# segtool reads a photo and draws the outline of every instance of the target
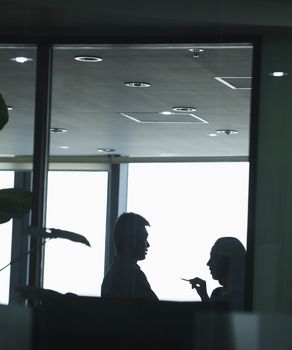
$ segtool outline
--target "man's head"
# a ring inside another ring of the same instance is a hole
[[[132,258],[136,260],[144,260],[146,255],[149,244],[147,239],[148,233],[145,226],[150,226],[149,222],[145,218],[138,214],[132,213],[123,213],[118,219],[115,226],[114,233],[114,237],[117,253],[119,255],[123,255]]]

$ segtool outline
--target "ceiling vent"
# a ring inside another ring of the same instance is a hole
[[[138,123],[156,123],[163,124],[167,123],[172,124],[186,123],[197,124],[207,124],[208,122],[192,113],[176,113],[174,112],[167,115],[155,112],[127,112],[119,114],[129,119]]]
[[[216,80],[228,87],[232,89],[246,90],[250,90],[251,88],[252,77],[215,77]]]

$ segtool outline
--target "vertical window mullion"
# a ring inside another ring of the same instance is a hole
[[[36,83],[35,108],[34,150],[33,161],[33,197],[31,221],[31,226],[40,227],[45,227],[46,199],[48,168],[50,130],[51,92],[52,88],[51,84],[52,72],[52,46],[48,44],[38,44],[37,60]],[[29,285],[41,287],[43,279],[43,270],[44,250],[40,245],[43,239],[35,238],[31,238],[30,243],[30,248],[32,252],[29,259]]]
[[[119,215],[126,211],[127,205],[127,197],[128,175],[128,164],[112,164],[111,169],[109,173],[108,186],[108,192],[107,215],[106,233],[105,252],[105,273],[110,265],[112,261],[113,257],[115,253],[115,249],[113,239],[113,231],[115,223]]]

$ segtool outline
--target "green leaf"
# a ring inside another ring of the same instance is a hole
[[[22,217],[24,214],[28,213],[31,208],[32,198],[32,192],[21,189],[13,188],[6,189],[0,189],[0,224],[7,222],[12,218]]]
[[[35,237],[44,238],[62,238],[81,243],[86,245],[90,247],[90,244],[88,240],[82,235],[69,231],[51,228],[50,229],[33,227],[31,226],[24,232],[27,234]]]
[[[6,104],[1,94],[0,95],[0,130],[2,130],[4,126],[5,126],[8,121],[9,118],[8,111]]]

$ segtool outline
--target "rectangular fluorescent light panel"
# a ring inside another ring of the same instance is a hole
[[[192,113],[180,113],[174,112],[168,115],[161,114],[156,112],[128,112],[119,114],[129,119],[138,123],[152,123],[167,124],[165,123],[172,124],[191,124],[189,123],[196,124],[208,124],[208,122],[200,117],[199,117]]]
[[[252,78],[250,77],[215,77],[216,80],[232,89],[246,90],[250,90],[251,88],[251,84]]]

